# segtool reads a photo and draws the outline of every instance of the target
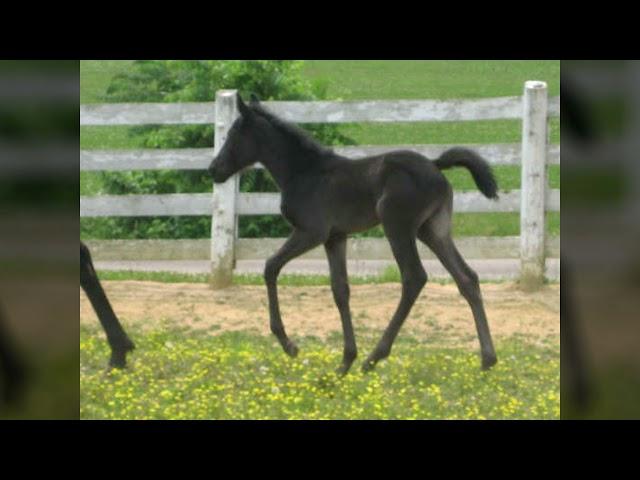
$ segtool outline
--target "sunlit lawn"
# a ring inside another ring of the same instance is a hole
[[[325,342],[315,338],[304,338],[298,341],[302,353],[294,360],[285,356],[275,339],[247,332],[237,333],[194,332],[186,330],[148,331],[143,335],[131,330],[137,344],[127,369],[107,372],[108,348],[102,333],[96,328],[83,326],[81,330],[81,419],[462,419],[558,419],[560,414],[559,345],[552,342],[536,346],[523,337],[496,342],[500,361],[490,372],[481,372],[478,353],[472,348],[446,348],[437,346],[437,337],[421,340],[402,335],[396,342],[391,356],[369,374],[362,374],[357,361],[347,376],[340,378],[333,372],[341,360],[341,340],[337,334]],[[359,332],[361,355],[372,347],[380,332]]]

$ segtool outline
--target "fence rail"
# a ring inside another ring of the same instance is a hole
[[[96,150],[80,150],[80,167],[82,171],[117,171],[174,169],[185,170],[205,170],[209,165],[213,157],[214,148],[203,148],[189,149],[178,149]],[[338,154],[353,159],[387,152],[395,150],[410,150],[421,154],[429,158],[437,158],[442,152],[455,145],[417,144],[408,145],[358,146],[334,147],[334,151]],[[465,147],[475,150],[493,165],[507,165],[516,166],[521,164],[521,144],[466,144]],[[547,145],[547,164],[552,165],[560,165],[560,145]],[[264,168],[258,163],[254,168]]]
[[[547,118],[561,115],[559,97],[548,98],[545,82],[526,82],[523,96],[465,100],[408,100],[343,102],[329,101],[307,102],[263,102],[267,107],[286,120],[298,123],[385,122],[432,122],[522,119],[522,144],[465,145],[477,151],[493,165],[522,165],[521,189],[501,193],[498,201],[487,200],[478,192],[454,192],[454,208],[455,212],[521,212],[521,234],[517,237],[467,237],[455,239],[463,255],[469,258],[521,258],[521,272],[531,281],[540,283],[544,275],[545,256],[559,256],[559,238],[545,236],[544,217],[546,211],[560,211],[560,191],[547,187],[546,165],[560,165],[560,146],[547,144]],[[239,193],[237,175],[215,188],[212,193],[80,197],[80,217],[127,216],[212,215],[212,240],[129,240],[89,241],[97,257],[107,259],[211,259],[213,286],[224,286],[230,283],[234,259],[262,259],[273,253],[282,243],[283,239],[237,239],[237,216],[243,215],[279,214],[280,193]],[[228,129],[237,115],[236,91],[217,91],[216,102],[202,103],[80,105],[80,125],[215,124],[215,148],[167,150],[81,150],[80,155],[80,171],[164,170],[205,170],[224,143]],[[412,150],[434,159],[452,145],[431,145],[350,146],[335,148],[336,153],[352,159],[400,149]],[[385,239],[360,238],[349,241],[349,258],[377,260],[393,258]],[[315,249],[302,258],[323,258],[322,249]],[[433,254],[420,245],[420,255],[430,259]]]
[[[284,101],[262,102],[265,106],[286,120],[298,123],[392,122],[423,122],[468,121],[522,118],[522,97],[513,96],[468,100],[404,100],[382,101],[355,101],[351,102],[333,101],[292,102]],[[137,103],[89,104],[80,106],[80,123],[84,126],[165,124],[212,124],[216,122],[215,103]],[[549,115],[559,116],[559,97],[552,97],[549,102]]]
[[[211,215],[213,210],[211,193],[193,193],[189,194],[113,195],[80,198],[80,217],[167,216],[194,216]],[[520,211],[521,193],[520,189],[501,193],[497,201],[487,199],[480,192],[454,192],[454,211],[460,213],[509,212],[516,212]],[[280,214],[280,193],[238,193],[237,198],[237,215],[261,215]],[[547,211],[560,211],[560,190],[552,189],[547,191],[545,206]]]

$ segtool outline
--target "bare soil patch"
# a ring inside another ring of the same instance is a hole
[[[182,327],[206,330],[213,334],[238,330],[250,330],[266,335],[270,335],[266,290],[265,286],[236,286],[223,290],[213,291],[205,284],[167,283],[132,281],[104,281],[104,287],[116,311],[125,327],[134,326],[143,330],[162,327]],[[497,339],[517,335],[525,336],[533,342],[559,341],[560,322],[559,311],[560,285],[549,285],[535,293],[523,293],[514,283],[488,283],[481,286],[486,310],[493,336]],[[404,326],[401,334],[409,333],[422,338],[431,338],[443,345],[477,346],[476,332],[470,308],[455,286],[429,283],[422,292]],[[310,335],[323,338],[342,329],[330,287],[293,287],[281,286],[279,290],[281,310],[287,331],[293,338]],[[351,308],[356,334],[365,330],[381,330],[386,327],[396,307],[400,294],[400,284],[351,285]],[[80,317],[83,324],[97,324],[97,319],[86,296],[80,292]]]

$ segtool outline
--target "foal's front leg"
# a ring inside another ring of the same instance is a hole
[[[324,242],[324,236],[316,232],[297,230],[294,231],[277,253],[266,261],[264,276],[268,293],[270,320],[270,327],[272,332],[278,339],[285,352],[292,357],[296,356],[298,352],[298,348],[287,336],[281,318],[277,293],[277,278],[282,268],[291,260],[299,256]]]

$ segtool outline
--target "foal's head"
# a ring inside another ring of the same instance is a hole
[[[234,174],[259,161],[268,148],[268,141],[272,135],[272,128],[268,121],[258,114],[245,104],[238,94],[238,109],[240,114],[229,130],[224,146],[210,164],[209,171],[215,183],[222,183]],[[258,104],[258,99],[252,96],[252,104]]]

